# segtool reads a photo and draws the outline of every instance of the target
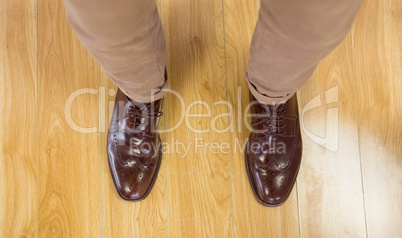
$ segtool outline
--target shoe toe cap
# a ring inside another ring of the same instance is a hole
[[[278,206],[284,203],[286,200],[288,196],[279,194],[266,193],[258,191],[258,196],[261,201],[264,205],[271,206]]]
[[[122,198],[126,200],[137,201],[144,199],[147,195],[149,189],[151,185],[151,179],[152,175],[144,175],[141,173],[131,174],[131,176],[125,176],[124,177],[125,173],[120,172],[119,176],[115,176],[114,178],[116,183],[116,187],[119,194]]]
[[[278,206],[284,203],[288,197],[292,189],[293,185],[292,181],[287,181],[286,176],[282,175],[279,173],[274,176],[270,176],[264,173],[254,173],[254,179],[255,183],[254,185],[256,194],[261,203],[267,206]]]
[[[123,199],[133,201],[138,201],[144,199],[146,195],[146,190],[137,188],[139,186],[128,185],[127,183],[127,185],[117,188],[117,190],[119,194]]]

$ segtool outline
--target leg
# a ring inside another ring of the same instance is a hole
[[[246,76],[250,90],[254,97],[260,101],[269,104],[276,103],[290,99],[303,85],[310,77],[321,59],[330,53],[343,39],[349,30],[362,0],[285,0],[281,1],[269,0],[261,0],[261,6],[259,17],[253,37],[250,53],[250,60]]]
[[[120,89],[117,94],[107,140],[108,163],[115,186],[120,196],[124,199],[132,201],[139,201],[146,198],[150,192],[157,177],[162,155],[160,137],[154,129],[158,127],[159,118],[162,114],[163,96],[162,88],[166,85],[165,73],[166,50],[162,27],[155,1],[151,0],[64,0],[68,20],[83,45],[89,52],[101,65],[110,78]]]
[[[347,33],[353,21],[361,0],[282,0],[262,0],[260,14],[252,41],[250,60],[246,77],[249,84],[252,119],[252,131],[250,135],[245,156],[247,173],[255,196],[261,203],[267,206],[278,206],[284,203],[289,196],[295,182],[300,166],[302,155],[302,142],[298,112],[297,98],[295,93],[309,78],[320,60],[336,47]]]
[[[165,78],[165,72],[166,52],[164,35],[155,0],[118,0],[114,1],[102,0],[64,0],[68,21],[83,45],[93,57],[97,60],[113,82],[120,88],[122,92],[132,99],[143,102],[161,99],[163,96],[161,89],[167,85]]]

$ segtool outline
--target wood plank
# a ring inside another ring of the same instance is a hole
[[[247,128],[243,119],[243,115],[248,104],[249,104],[247,83],[244,77],[248,63],[251,40],[258,14],[258,1],[224,0],[225,24],[226,53],[227,69],[228,99],[234,110],[235,114],[233,122],[236,128],[230,135],[232,150],[232,178],[234,215],[235,235],[239,237],[295,237],[299,236],[296,185],[287,202],[282,206],[275,208],[266,207],[259,203],[252,191],[247,175],[245,165],[244,152],[241,148],[248,138],[250,132]]]
[[[368,237],[397,237],[402,233],[401,200],[401,185],[402,123],[401,80],[402,76],[401,61],[402,21],[396,11],[401,8],[400,1],[365,1],[352,32],[352,38],[347,37],[340,47],[322,62],[312,78],[299,93],[300,111],[316,96],[320,95],[323,106],[306,112],[304,119],[304,155],[297,185],[286,204],[278,208],[267,208],[259,204],[252,193],[245,170],[243,152],[233,151],[236,141],[242,145],[249,133],[243,124],[237,132],[238,110],[243,110],[248,103],[248,89],[243,77],[247,65],[249,46],[256,18],[258,2],[224,1],[228,99],[233,107],[235,131],[229,134],[233,154],[194,151],[195,138],[201,138],[206,142],[227,143],[228,134],[211,132],[204,134],[193,133],[184,124],[175,131],[167,133],[164,142],[172,143],[171,138],[193,144],[185,159],[181,151],[172,150],[165,154],[156,184],[147,199],[138,203],[125,202],[117,195],[108,168],[106,152],[106,131],[109,125],[109,110],[113,109],[114,96],[107,93],[115,87],[104,74],[99,85],[99,67],[81,46],[65,22],[62,4],[58,1],[39,0],[39,95],[37,95],[36,1],[0,1],[0,132],[0,184],[3,191],[0,195],[0,237],[36,236],[37,196],[39,191],[39,236],[94,237],[109,237],[137,237],[141,235],[185,237],[233,236],[246,237],[298,237],[297,195],[299,196],[301,237],[365,237],[363,200],[366,206]],[[185,107],[202,98],[212,108],[211,117],[190,119],[190,124],[199,129],[211,128],[211,118],[227,111],[226,105],[213,106],[214,102],[226,99],[223,33],[221,2],[174,0],[162,3],[165,7],[163,19],[170,53],[169,66],[170,86],[184,97]],[[325,138],[328,109],[339,109],[338,149],[335,153],[325,149],[307,135],[306,131]],[[74,122],[85,127],[98,127],[102,133],[83,134],[73,130],[66,121],[64,106],[70,93],[83,88],[93,88],[95,95],[83,94],[73,102],[71,112]],[[166,128],[174,126],[180,119],[180,102],[169,93],[166,98]],[[39,123],[39,178],[37,181],[36,146],[36,125]],[[229,122],[224,116],[215,122],[220,127],[225,129]],[[191,112],[206,113],[205,106],[193,106]],[[338,94],[325,96],[325,91],[338,86]],[[363,169],[364,201],[360,174],[360,161]],[[36,97],[39,97],[38,122],[36,118]],[[238,86],[240,86],[241,104],[237,104]],[[355,64],[355,82],[351,81]],[[325,106],[327,99],[336,101]]]
[[[399,237],[402,233],[402,192],[401,188],[402,177],[402,100],[400,96],[402,92],[402,19],[401,13],[402,7],[402,2],[397,0],[386,1],[377,0],[373,1],[364,1],[353,30],[353,57],[355,68],[357,113],[359,125],[359,144],[363,176],[368,237]]]
[[[39,116],[39,139],[38,143],[39,151],[39,176],[38,180],[39,192],[39,222],[38,237],[98,237],[102,236],[101,209],[101,178],[99,133],[96,128],[90,133],[83,133],[80,127],[98,127],[98,90],[100,79],[100,68],[80,44],[65,20],[64,9],[61,1],[40,0],[38,8],[39,62],[39,102],[38,106]],[[85,94],[77,95],[69,108],[65,111],[66,104],[70,96],[77,92],[82,89]],[[77,127],[71,126],[72,121],[76,123]],[[92,90],[92,95],[88,88]]]
[[[162,15],[169,55],[168,60],[168,70],[171,89],[177,92],[183,99],[183,107],[177,97],[169,92],[165,97],[165,126],[168,130],[178,124],[178,128],[166,133],[166,140],[169,144],[171,150],[166,154],[167,166],[169,234],[175,237],[232,237],[232,221],[230,179],[229,153],[220,153],[218,149],[211,149],[211,144],[228,146],[228,134],[215,132],[211,124],[212,118],[227,112],[227,105],[213,105],[219,101],[226,101],[225,68],[222,1],[201,1],[172,0],[162,2]],[[214,123],[220,129],[226,128],[228,124],[228,116],[221,116]],[[188,126],[184,121],[180,124],[180,117],[192,113],[207,114],[210,107],[210,115],[192,117],[187,120]],[[177,150],[174,144],[177,140],[182,145],[190,147],[187,154],[181,149]],[[205,133],[193,131],[190,127],[200,130],[210,130]],[[205,104],[197,104],[197,100],[202,100]],[[181,114],[181,110],[188,111]]]
[[[0,196],[0,237],[34,237],[36,233],[37,203],[36,198],[37,194],[36,129],[36,112],[37,68],[36,1],[23,0],[21,1],[0,1],[0,132],[0,185],[1,189]]]
[[[350,36],[349,34],[338,48],[322,61],[311,78],[299,92],[299,104],[301,113],[305,110],[304,118],[301,114],[302,122],[304,147],[302,164],[298,179],[298,187],[301,233],[301,237],[366,237],[364,210],[358,143],[358,136],[354,97],[353,70]],[[311,107],[317,101],[316,107]]]

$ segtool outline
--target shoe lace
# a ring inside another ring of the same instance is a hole
[[[265,130],[261,132],[262,136],[261,138],[264,138],[268,136],[273,136],[275,135],[280,136],[284,136],[287,131],[283,130],[286,125],[282,123],[286,120],[293,120],[298,118],[295,114],[286,114],[286,106],[288,102],[278,105],[271,106],[263,105],[266,109],[267,113],[263,114],[258,114],[256,118],[252,120],[251,125],[256,126],[262,124]]]
[[[128,107],[126,109],[125,113],[123,117],[118,119],[117,121],[125,121],[125,129],[129,132],[144,132],[148,130],[138,130],[142,124],[141,121],[142,118],[150,118],[152,119],[160,117],[164,114],[160,111],[156,112],[151,111],[153,105],[151,104],[141,108],[130,103]],[[151,138],[155,138],[155,136],[154,136],[149,133],[145,133],[145,135]]]

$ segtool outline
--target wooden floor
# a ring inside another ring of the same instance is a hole
[[[175,130],[162,134],[164,142],[169,143],[173,141],[230,144],[230,153],[215,153],[211,150],[198,150],[192,146],[185,157],[183,152],[165,152],[156,184],[146,200],[136,203],[123,201],[116,193],[108,168],[105,142],[115,87],[81,45],[65,21],[64,9],[60,0],[0,0],[0,237],[270,237],[402,237],[402,54],[402,2],[398,0],[365,0],[353,27],[341,45],[320,64],[310,81],[298,93],[300,111],[304,111],[302,120],[304,148],[302,165],[297,182],[288,201],[279,208],[267,208],[258,203],[253,194],[246,175],[243,155],[240,150],[234,150],[236,143],[242,145],[249,133],[242,120],[242,112],[247,104],[247,86],[243,77],[248,61],[248,52],[258,7],[257,1],[231,0],[163,0],[158,3],[164,26],[169,55],[168,60],[170,87],[182,96],[189,113],[208,113],[205,106],[193,102],[201,100],[212,106],[210,117],[190,118],[187,122],[196,129],[206,129],[215,126],[222,130],[233,124],[234,129],[227,132],[193,133],[184,123]],[[172,94],[167,94],[161,128],[173,128],[180,119],[180,101]],[[79,94],[69,110],[64,110],[70,96]],[[227,115],[212,119],[229,111],[235,112],[232,121]],[[85,127],[87,133],[77,133],[77,126]],[[232,107],[224,103],[213,105],[218,101],[229,102]]]

